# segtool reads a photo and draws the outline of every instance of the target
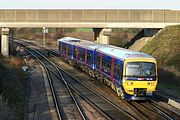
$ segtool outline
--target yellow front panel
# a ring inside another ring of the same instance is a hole
[[[147,93],[151,93],[156,90],[156,88],[158,79],[157,76],[155,81],[139,80],[129,80],[127,79],[126,81],[126,77],[123,77],[123,85],[125,92],[131,95],[134,95],[134,88],[145,88],[147,89]],[[156,64],[156,77],[157,75],[157,67],[156,60],[149,59],[145,58],[141,58],[137,59],[132,59],[126,60],[124,61],[124,65],[123,76],[127,75],[126,74],[125,71],[126,73],[126,63],[129,62],[152,62]]]
[[[151,92],[155,91],[157,84],[157,80],[155,81],[136,81],[128,80],[124,80],[123,85],[126,93],[127,93],[131,95],[135,94],[134,93],[134,88],[147,88],[147,93],[151,93]]]

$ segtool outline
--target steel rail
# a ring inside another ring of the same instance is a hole
[[[48,80],[50,87],[51,92],[53,97],[53,99],[55,106],[58,118],[60,119],[58,120],[62,120],[62,117],[61,117],[59,105],[56,94],[55,93],[54,86],[53,88],[52,82],[49,75],[47,68],[43,62],[31,52],[32,51],[27,50],[30,54],[40,62],[44,68],[47,74]]]
[[[53,65],[58,72],[58,73],[61,77],[59,78],[62,79],[63,82],[68,90],[69,93],[77,108],[83,120],[86,120],[86,118],[82,111],[82,108],[81,110],[80,106],[72,93],[72,92],[69,87],[66,81],[57,67],[53,62],[48,59],[38,51],[32,48],[27,47],[27,48],[32,50],[33,51],[37,53],[42,57],[47,60],[47,61]],[[50,69],[50,67],[44,64],[46,67],[46,68]],[[20,43],[19,44],[26,46],[24,44]],[[52,68],[51,71],[53,71]],[[38,59],[40,60],[39,57]]]

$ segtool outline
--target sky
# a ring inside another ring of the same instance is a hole
[[[165,9],[180,10],[180,0],[0,0],[0,9]]]

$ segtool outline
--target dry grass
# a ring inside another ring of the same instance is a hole
[[[12,64],[16,66],[19,66],[23,64],[23,59],[19,57],[12,57],[9,62],[11,63],[9,64]]]
[[[180,26],[171,26],[173,27],[168,27],[163,30],[160,34],[153,39],[144,47],[140,50],[142,51],[149,54],[153,56],[157,59],[158,62],[161,67],[173,67],[177,70],[180,71]]]

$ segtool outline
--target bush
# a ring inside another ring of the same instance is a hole
[[[25,84],[25,74],[23,74],[21,69],[22,63],[20,58],[14,58],[14,57],[9,60],[3,60],[3,58],[0,59],[0,72],[0,79],[1,77],[0,84],[0,120],[3,119],[1,120],[8,119],[6,120],[12,119],[14,120],[19,119],[23,119],[24,114],[23,110],[24,110]]]

